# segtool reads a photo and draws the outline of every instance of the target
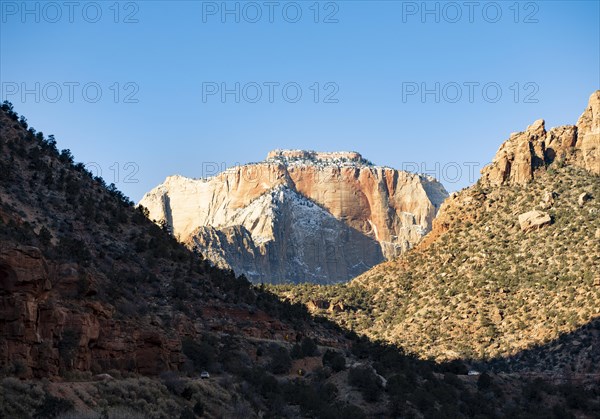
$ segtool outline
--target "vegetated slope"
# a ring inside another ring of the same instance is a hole
[[[34,130],[5,103],[0,110],[0,348],[0,373],[21,378],[88,379],[94,374],[110,372],[115,377],[125,375],[134,381],[111,387],[103,383],[89,383],[92,396],[80,402],[95,412],[135,402],[144,417],[164,417],[183,414],[199,403],[209,416],[230,416],[238,408],[248,417],[261,410],[275,414],[298,411],[299,402],[282,397],[280,390],[268,390],[280,401],[271,407],[255,381],[267,380],[273,386],[296,385],[287,375],[293,367],[289,352],[296,342],[318,342],[321,353],[328,349],[345,352],[353,343],[332,325],[312,321],[303,308],[280,303],[276,297],[254,288],[244,279],[211,266],[153,223],[114,187],[89,174],[81,163],[75,164],[69,150],[58,152],[54,139]],[[66,389],[37,385],[30,398],[20,399],[13,393],[22,393],[22,387],[9,380],[1,382],[4,390],[0,399],[0,416],[17,417],[50,416],[70,404],[56,399]],[[222,377],[199,388],[191,379],[203,369]],[[339,412],[361,410],[354,405],[330,397],[326,404]],[[122,388],[138,384],[152,387],[136,396]],[[309,410],[319,411],[323,406],[321,398],[313,396]],[[156,377],[151,383],[138,381],[141,374]],[[146,400],[146,404],[126,400],[129,396]],[[157,376],[171,372],[176,375],[157,380]],[[327,377],[317,381],[324,385]]]
[[[413,246],[431,229],[431,222],[447,193],[441,184],[431,177],[373,165],[355,152],[340,152],[326,153],[298,150],[277,150],[270,152],[265,161],[230,168],[215,176],[203,180],[171,176],[143,197],[139,204],[148,208],[150,218],[167,224],[175,236],[189,247],[199,251],[218,266],[243,274],[253,283],[307,282],[324,284],[348,281],[386,259],[392,258]]]
[[[369,335],[396,342],[425,357],[434,356],[439,359],[466,358],[488,358],[500,355],[511,355],[532,345],[544,343],[587,323],[600,314],[600,207],[600,178],[583,170],[567,166],[542,175],[526,186],[502,186],[490,189],[476,187],[451,197],[439,222],[446,222],[448,230],[426,248],[418,250],[399,260],[382,265],[355,280],[352,286],[362,286],[374,291],[372,315],[377,319],[368,329]],[[553,206],[546,210],[553,220],[551,225],[525,232],[519,226],[518,215],[539,207],[546,193],[556,193]],[[586,192],[595,197],[581,207],[578,203],[578,197]]]
[[[36,132],[5,103],[0,109],[0,359],[0,417],[21,418],[75,417],[80,418],[309,417],[335,418],[388,417],[438,417],[513,416],[565,417],[570,411],[587,418],[598,412],[598,395],[582,387],[543,385],[518,376],[465,376],[465,366],[459,363],[440,365],[406,356],[399,348],[355,337],[321,318],[311,318],[301,306],[281,303],[272,295],[229,273],[209,266],[149,220],[113,186],[106,187],[100,179],[95,179],[65,150],[59,153],[53,138]],[[358,302],[369,297],[362,287],[349,287]],[[203,369],[211,372],[211,379],[200,381],[196,378]]]
[[[543,121],[537,121],[524,132],[515,134],[501,148],[492,165],[484,169],[482,179],[477,185],[451,195],[442,206],[435,221],[433,230],[419,246],[396,260],[379,265],[348,284],[326,290],[328,300],[353,310],[320,310],[338,323],[371,337],[397,343],[422,358],[433,357],[438,360],[507,358],[511,369],[530,369],[538,371],[563,371],[566,365],[575,372],[598,372],[599,340],[594,326],[580,328],[600,316],[600,165],[598,158],[600,146],[600,91],[593,94],[586,110],[575,127],[559,127],[546,132]],[[309,303],[323,294],[321,288],[286,288],[276,291],[289,300]],[[536,209],[550,216],[551,223],[523,231],[518,216]],[[571,331],[556,345],[544,345]],[[553,356],[543,354],[544,348],[555,351]],[[539,348],[520,355],[523,350],[535,346]],[[357,302],[351,297],[368,293]],[[568,353],[578,347],[577,356]],[[527,363],[517,362],[527,357]]]

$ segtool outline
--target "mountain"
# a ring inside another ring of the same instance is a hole
[[[167,224],[177,238],[191,248],[199,251],[220,267],[232,269],[255,283],[308,282],[324,284],[347,281],[386,259],[392,258],[414,246],[431,227],[432,220],[447,194],[442,185],[433,178],[373,165],[356,152],[326,153],[296,150],[277,150],[269,153],[265,161],[231,168],[216,176],[206,179],[195,179],[173,176],[144,196],[139,205],[148,209],[150,218]]]
[[[483,169],[481,179],[473,186],[451,195],[443,204],[430,232],[417,247],[396,259],[377,266],[347,284],[324,291],[318,287],[280,288],[277,292],[289,301],[301,302],[343,325],[373,338],[397,343],[421,358],[434,358],[438,360],[469,359],[484,361],[494,360],[511,370],[531,370],[556,373],[568,368],[571,373],[598,373],[599,343],[595,321],[600,315],[600,90],[590,96],[588,105],[576,126],[563,126],[546,131],[543,119],[536,121],[523,132],[513,134],[500,148],[492,163]],[[325,300],[323,306],[353,307],[349,310],[314,309],[314,298]],[[366,295],[354,301],[355,289],[363,290]]]
[[[55,138],[36,131],[5,102],[0,108],[0,348],[0,418],[159,418],[284,417],[288,418],[445,417],[592,417],[599,412],[598,396],[590,380],[558,385],[525,375],[493,374],[467,375],[467,365],[461,361],[446,363],[418,360],[398,346],[369,340],[320,317],[311,316],[302,305],[281,302],[263,286],[254,286],[229,271],[220,270],[175,240],[165,226],[161,228],[149,220],[142,206],[137,208],[119,190],[93,175],[66,150],[58,151]],[[314,308],[325,308],[331,291],[343,290],[346,304],[337,303],[326,308],[333,313],[357,313],[369,303],[374,291],[362,286],[320,287]],[[279,199],[289,191],[283,186],[275,189],[268,199]],[[570,340],[566,348],[582,347],[583,341]],[[585,328],[572,335],[578,340]],[[527,359],[537,353],[533,352],[522,355]],[[308,207],[307,200],[295,204]]]

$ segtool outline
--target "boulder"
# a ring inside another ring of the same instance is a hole
[[[543,210],[551,209],[555,202],[555,198],[558,197],[556,193],[552,191],[546,191],[541,202],[539,206]]]
[[[114,379],[110,374],[104,373],[100,373],[102,374],[98,374],[92,377],[93,381],[107,381],[114,380]]]
[[[578,202],[579,206],[582,206],[587,202],[592,199],[592,197],[588,192],[584,192],[580,194],[578,198]]]
[[[312,299],[314,300],[310,300],[305,304],[309,311],[325,310],[329,309],[330,305],[329,301],[316,299]]]
[[[552,220],[549,214],[538,210],[534,210],[519,215],[518,220],[522,231],[526,232],[531,230],[538,229],[546,225],[551,224]]]
[[[337,302],[331,305],[330,306],[328,310],[329,312],[336,313],[344,311],[345,307],[343,303],[341,302]]]

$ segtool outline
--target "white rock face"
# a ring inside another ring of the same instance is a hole
[[[178,176],[168,177],[165,182],[146,194],[139,203],[149,210],[150,218],[157,221],[166,220],[179,240],[200,251],[209,259],[221,267],[231,268],[238,274],[244,274],[254,282],[304,282],[327,283],[347,281],[385,259],[394,257],[413,246],[430,230],[432,221],[447,193],[441,184],[432,178],[372,165],[355,152],[319,153],[300,150],[270,152],[267,161],[231,168],[210,179],[191,179]]]
[[[243,223],[217,229],[213,227],[201,227],[194,231],[187,243],[192,247],[200,250],[211,260],[219,266],[226,268],[233,268],[236,272],[245,274],[247,278],[253,282],[264,282],[279,283],[292,281],[297,282],[330,283],[350,279],[384,260],[379,243],[346,225],[319,206],[286,186],[279,185],[239,211],[239,219],[251,224],[250,220],[260,223],[266,219],[271,221],[272,236],[266,237],[257,233],[255,238]]]

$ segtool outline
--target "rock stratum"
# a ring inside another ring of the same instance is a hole
[[[395,257],[415,245],[431,228],[432,222],[447,193],[443,186],[433,178],[373,165],[356,152],[339,152],[327,153],[299,150],[276,150],[269,153],[265,161],[231,168],[211,178],[197,180],[174,175],[146,194],[139,204],[148,209],[150,218],[167,224],[175,236],[190,247],[199,251],[220,267],[233,269],[237,274],[243,274],[253,282],[299,282],[330,283],[347,281],[386,259]]]

